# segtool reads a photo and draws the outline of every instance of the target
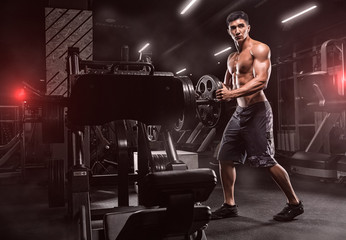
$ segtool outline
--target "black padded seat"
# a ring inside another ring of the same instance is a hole
[[[187,170],[167,171],[150,173],[142,180],[144,192],[143,201],[147,209],[132,212],[120,213],[109,213],[105,215],[104,219],[105,239],[110,240],[149,239],[153,240],[179,237],[183,238],[195,234],[200,236],[204,234],[204,229],[209,221],[211,216],[211,212],[210,208],[199,203],[207,200],[216,185],[217,180],[215,172],[210,169],[191,169]]]
[[[107,208],[91,209],[91,220],[95,221],[98,220],[102,220],[105,214],[110,213],[118,213],[133,212],[145,209],[145,207],[143,206],[116,206],[118,207],[111,208]]]
[[[193,198],[194,202],[202,202],[207,200],[217,181],[215,175],[214,171],[210,169],[191,169],[189,170],[163,171],[154,173],[149,173],[143,181],[144,194],[143,199],[143,204],[148,207],[160,205],[161,206],[167,206],[170,195],[178,195],[186,193],[190,194]]]
[[[182,235],[190,235],[203,228],[208,224],[212,212],[208,206],[195,206],[193,210],[193,216],[192,223],[186,231],[182,232],[174,232],[174,225],[167,224],[167,208],[158,208],[142,210],[130,213],[107,213],[104,218],[105,240],[113,240],[115,239],[120,240],[145,239],[156,240],[171,236]]]

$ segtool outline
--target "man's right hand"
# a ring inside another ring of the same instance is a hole
[[[222,88],[217,90],[216,93],[216,98],[219,100],[225,101],[229,101],[233,99],[232,94],[232,90],[229,90],[224,83],[223,85],[222,83],[223,87]]]

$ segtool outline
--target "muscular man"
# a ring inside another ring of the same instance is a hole
[[[236,178],[236,173],[235,164],[244,163],[245,160],[249,161],[250,166],[267,168],[272,177],[287,197],[287,204],[284,209],[273,217],[276,221],[289,221],[304,212],[303,205],[296,195],[293,189],[288,175],[285,169],[277,163],[274,156],[273,122],[272,109],[263,91],[267,86],[271,71],[270,52],[269,47],[265,44],[250,38],[249,34],[250,30],[249,20],[247,14],[241,11],[236,11],[227,16],[227,20],[228,32],[234,40],[237,50],[228,57],[227,66],[227,70],[225,75],[223,88],[216,92],[216,98],[224,101],[237,100],[237,107],[233,115],[229,121],[224,131],[218,156],[221,180],[224,196],[224,202],[221,207],[212,213],[212,219],[217,219],[238,216],[238,208],[235,202],[234,195],[234,186]]]

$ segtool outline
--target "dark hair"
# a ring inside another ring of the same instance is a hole
[[[229,25],[229,23],[238,19],[243,19],[249,26],[249,18],[247,14],[245,12],[241,11],[237,11],[233,12],[228,15],[226,21],[228,27]]]

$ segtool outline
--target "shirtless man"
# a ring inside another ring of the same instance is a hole
[[[224,131],[220,147],[218,154],[219,168],[224,197],[224,202],[222,206],[212,213],[212,219],[218,219],[238,216],[238,207],[235,202],[234,195],[234,186],[236,178],[236,173],[235,164],[244,163],[245,160],[249,161],[250,166],[267,168],[272,177],[287,197],[287,204],[284,209],[273,217],[276,221],[289,221],[293,219],[304,212],[303,205],[296,195],[293,189],[288,175],[286,171],[274,158],[273,119],[271,107],[263,91],[267,86],[271,71],[270,50],[267,45],[258,41],[252,39],[249,35],[250,29],[249,20],[247,14],[241,11],[237,11],[230,14],[227,19],[228,32],[234,40],[237,50],[228,57],[226,74],[225,75],[223,88],[216,91],[216,97],[223,101],[237,100],[237,108],[227,125]]]

